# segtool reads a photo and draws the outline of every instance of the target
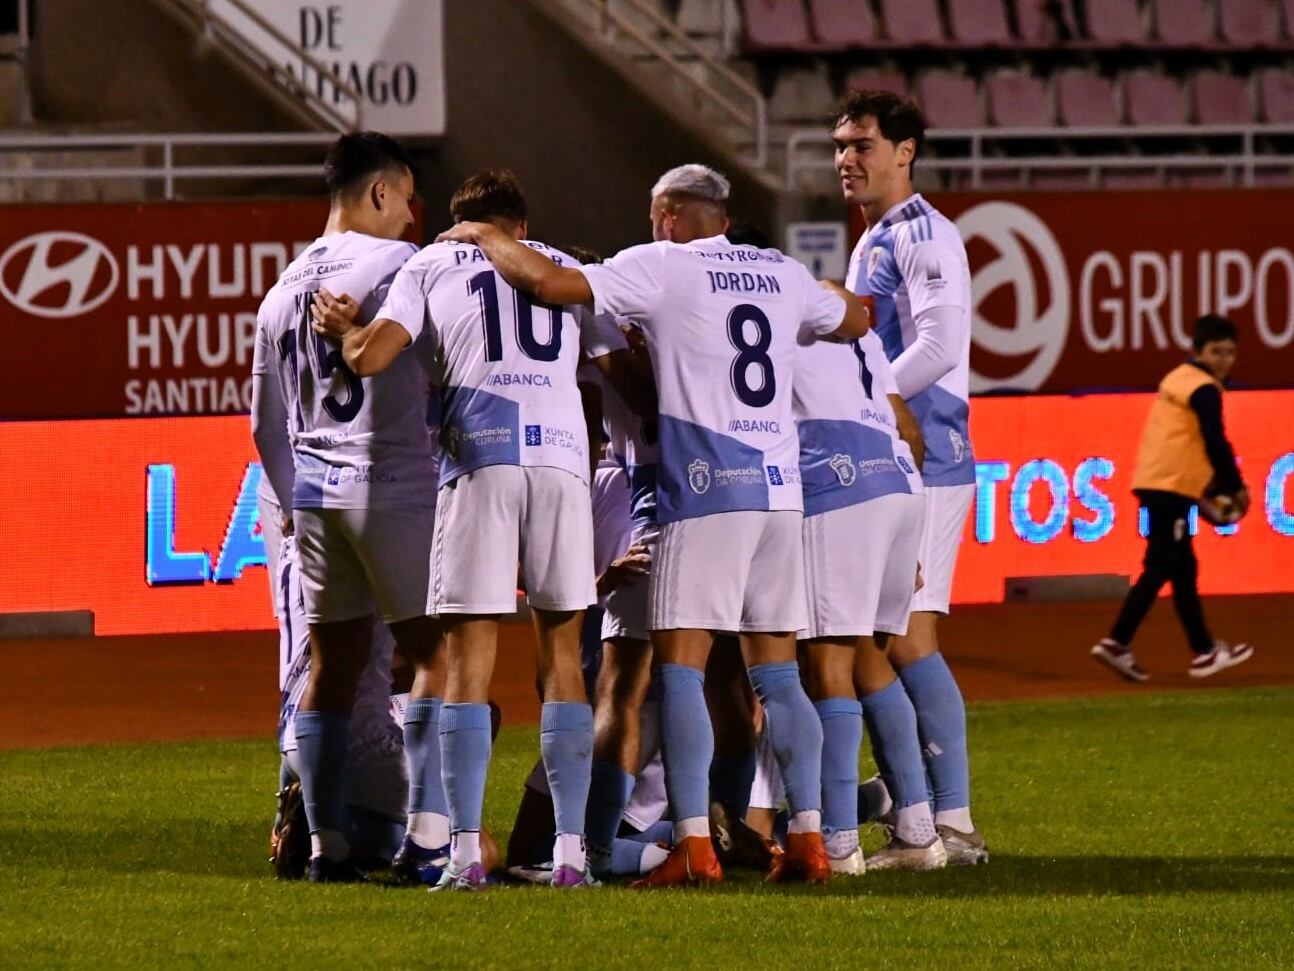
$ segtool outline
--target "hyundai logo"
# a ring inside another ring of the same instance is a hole
[[[32,235],[11,245],[0,258],[0,291],[15,307],[32,315],[50,318],[64,318],[82,315],[97,308],[111,297],[119,281],[119,268],[114,256],[103,243],[87,235],[69,231],[51,231]]]

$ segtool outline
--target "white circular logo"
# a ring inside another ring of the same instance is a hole
[[[972,342],[998,358],[1025,359],[1014,374],[1002,377],[980,375],[972,366],[970,373],[970,392],[982,392],[1000,388],[1038,390],[1050,376],[1065,347],[1070,321],[1070,284],[1061,248],[1046,224],[1031,211],[1013,203],[997,201],[980,204],[964,212],[956,222],[965,244],[980,237],[996,250],[998,256],[972,274]],[[1015,315],[1013,323],[1004,327],[984,317],[980,308],[984,301],[1003,285],[1013,289]],[[1039,308],[1040,291],[1026,247],[1031,250],[1045,277],[1048,306]]]
[[[103,243],[87,235],[70,231],[51,231],[32,235],[13,244],[0,257],[0,291],[17,308],[31,315],[49,318],[64,318],[82,315],[99,307],[111,297],[119,281],[119,268],[114,256]]]

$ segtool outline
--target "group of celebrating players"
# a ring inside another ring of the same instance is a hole
[[[770,880],[818,882],[870,868],[928,869],[987,861],[987,849],[971,818],[964,704],[936,641],[975,477],[967,425],[970,271],[957,229],[911,189],[925,124],[916,105],[885,92],[851,92],[833,118],[836,164],[846,203],[860,206],[867,224],[841,288],[776,250],[729,240],[728,180],[700,164],[669,170],[651,190],[652,239],[603,261],[530,240],[525,199],[507,171],[470,177],[450,201],[454,226],[422,250],[400,240],[412,222],[413,174],[397,142],[374,132],[342,136],[325,163],[333,206],[323,234],[288,267],[260,306],[254,364],[253,434],[262,460],[261,517],[281,634],[281,796],[274,840],[282,873],[293,845],[312,882],[357,881],[380,865],[439,891],[486,887],[499,855],[481,821],[496,716],[488,700],[501,616],[512,613],[523,588],[538,642],[542,763],[532,775],[508,852],[512,873],[563,887],[591,886],[610,874],[635,874],[635,888],[713,883],[752,841]],[[889,844],[866,859],[857,839],[861,816],[888,825]],[[865,722],[880,775],[860,786],[858,764]],[[548,829],[524,816],[542,794]]]

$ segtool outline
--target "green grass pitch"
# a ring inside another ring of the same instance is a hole
[[[278,759],[270,742],[172,744],[0,752],[0,967],[467,967],[730,968],[1115,966],[1140,967],[1294,967],[1294,761],[1290,754],[1294,689],[1151,694],[1101,700],[979,705],[969,711],[977,817],[994,854],[988,867],[928,874],[879,873],[818,888],[771,888],[744,874],[714,891],[637,893],[618,888],[560,894],[545,888],[504,887],[479,895],[434,896],[420,890],[385,887],[320,887],[275,882],[264,857]],[[503,841],[537,745],[534,728],[506,728],[495,751],[486,820]]]

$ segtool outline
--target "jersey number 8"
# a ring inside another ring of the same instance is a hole
[[[730,368],[730,379],[735,394],[740,401],[750,407],[765,407],[773,401],[776,394],[776,383],[773,362],[767,353],[772,341],[772,327],[766,314],[758,306],[743,304],[735,306],[730,312],[727,321],[728,336],[731,344],[738,352]],[[759,387],[752,387],[748,381],[751,366],[758,368],[761,379]],[[746,341],[746,323],[754,323],[756,330],[754,343]]]

